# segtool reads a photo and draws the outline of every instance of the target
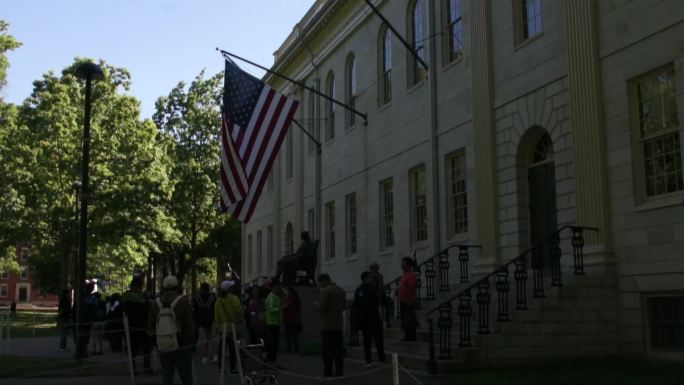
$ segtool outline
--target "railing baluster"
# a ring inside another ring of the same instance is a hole
[[[526,259],[523,257],[514,262],[515,264],[515,269],[514,276],[516,283],[516,308],[520,310],[526,310],[527,308],[526,286],[527,282],[527,272],[526,267],[527,263]]]
[[[537,246],[532,249],[532,256],[531,261],[533,273],[533,296],[536,298],[545,298],[544,289],[543,279],[544,267],[544,255],[543,250],[546,242],[541,243],[543,244]]]
[[[583,228],[579,227],[571,227],[572,235],[572,241],[574,261],[574,275],[584,275],[583,256],[583,248],[585,243],[583,236]]]
[[[509,271],[508,266],[505,266],[501,271],[497,272],[496,277],[497,277],[496,286],[498,301],[498,321],[504,321],[502,322],[510,321],[509,312],[508,301],[510,285],[508,281]]]
[[[450,264],[448,259],[449,257],[448,251],[445,251],[439,254],[439,260],[440,282],[440,292],[448,291],[450,290],[449,279],[449,274]]]
[[[469,254],[467,246],[459,246],[459,254],[458,258],[460,263],[460,275],[461,273],[460,282],[465,283],[469,282],[469,275],[468,268]]]
[[[479,331],[478,329],[478,334],[489,334],[490,331],[489,326],[489,306],[491,299],[489,292],[489,278],[485,278],[484,280],[480,281],[477,285],[478,292],[476,298],[478,305]]]
[[[458,310],[460,326],[460,338],[459,347],[471,347],[470,336],[470,324],[473,312],[471,304],[471,300],[472,298],[470,289],[466,289],[459,297],[459,303]]]
[[[431,258],[425,262],[425,269],[426,291],[426,299],[431,300],[435,300],[435,281],[436,273],[434,267],[434,260],[435,259]]]
[[[558,287],[562,286],[561,267],[561,262],[562,252],[560,246],[560,236],[557,231],[549,240],[549,250],[551,261],[551,273],[552,279],[551,286]]]
[[[451,359],[451,332],[453,324],[452,315],[452,309],[451,302],[447,302],[439,306],[439,312],[438,325],[440,332],[440,350],[439,359]]]

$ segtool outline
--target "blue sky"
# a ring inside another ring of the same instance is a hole
[[[1,18],[10,23],[9,32],[23,43],[22,47],[8,54],[10,65],[7,85],[0,92],[5,101],[20,104],[32,91],[32,82],[50,70],[60,71],[78,56],[103,59],[110,64],[127,68],[132,73],[132,87],[130,93],[142,101],[142,117],[151,117],[157,97],[165,95],[181,80],[189,82],[204,68],[213,75],[223,69],[223,61],[215,46],[230,51],[266,66],[273,64],[273,54],[315,0],[119,0],[106,2],[89,0],[3,0]],[[254,75],[261,76],[263,72],[247,65],[239,64]]]

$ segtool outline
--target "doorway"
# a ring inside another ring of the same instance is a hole
[[[17,302],[28,302],[29,300],[29,288],[25,285],[19,285],[18,287],[17,298]]]
[[[528,169],[529,215],[530,244],[533,248],[532,253],[532,260],[533,266],[541,270],[546,266],[550,266],[551,248],[549,242],[545,242],[557,229],[558,225],[557,218],[555,168],[553,157],[553,146],[552,141],[548,133],[544,133],[539,139],[535,145],[531,163]]]

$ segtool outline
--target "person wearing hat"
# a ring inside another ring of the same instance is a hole
[[[216,335],[222,335],[224,322],[226,325],[226,347],[228,348],[230,372],[234,374],[237,373],[236,368],[236,361],[237,357],[232,332],[232,327],[234,324],[236,328],[241,324],[243,314],[239,298],[230,291],[235,284],[235,281],[227,280],[221,283],[218,292],[218,298],[215,303],[214,308],[214,326],[217,331]],[[219,362],[222,362],[223,350],[223,344],[219,342]],[[221,370],[221,365],[218,369]]]
[[[175,370],[177,370],[180,378],[184,385],[188,385],[193,384],[192,363],[192,352],[194,347],[195,335],[195,328],[191,305],[186,297],[180,297],[179,283],[175,276],[171,275],[165,277],[162,283],[162,290],[157,300],[152,305],[149,313],[148,324],[148,329],[152,335],[156,335],[157,318],[160,313],[161,308],[173,308],[173,314],[178,325],[178,349],[166,352],[160,352],[159,357],[162,369],[162,380],[163,384],[172,384]]]

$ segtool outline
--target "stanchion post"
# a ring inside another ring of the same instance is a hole
[[[394,385],[398,385],[400,384],[399,379],[399,369],[398,354],[393,352],[392,357],[392,363],[393,383]]]
[[[129,364],[130,374],[130,379],[131,385],[135,385],[135,380],[133,362],[131,348],[130,330],[129,327],[128,317],[124,313],[123,318],[124,328],[127,347],[127,352]]]
[[[32,305],[33,313],[32,334],[34,338],[35,337],[36,329],[36,307],[33,303]]]
[[[241,385],[245,385],[245,381],[244,376],[242,365],[238,339],[236,330],[235,323],[231,324],[233,339],[234,347],[236,355],[236,363],[237,363],[240,382]],[[225,357],[225,350],[224,355]]]
[[[429,359],[427,364],[428,372],[431,374],[437,374],[437,364],[435,354],[434,328],[432,319],[428,319],[430,340],[429,343]]]
[[[224,322],[222,326],[221,350],[222,354],[221,353],[220,371],[220,385],[224,385],[225,371],[225,358],[227,354],[226,349],[225,351],[226,346],[226,342],[227,324]]]

